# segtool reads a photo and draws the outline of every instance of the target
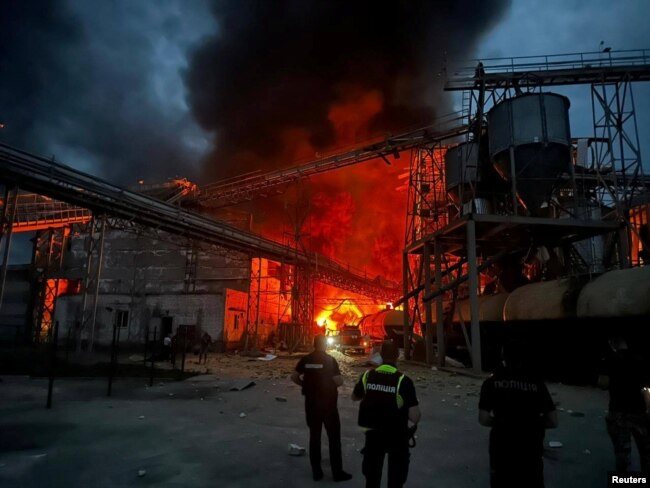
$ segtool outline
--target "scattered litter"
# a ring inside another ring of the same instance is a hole
[[[290,443],[288,446],[288,454],[292,456],[302,456],[306,454],[306,449],[296,444]]]
[[[282,396],[277,396],[275,397],[276,401],[281,402],[287,402],[287,398]]]
[[[262,357],[258,357],[257,360],[264,361],[270,361],[276,358],[278,356],[271,354],[266,354],[266,355]]]
[[[444,402],[442,403],[446,402],[446,399],[442,399],[441,402]]]
[[[137,418],[140,420],[142,420],[146,418],[144,417],[146,416],[142,415]]]
[[[573,415],[573,410],[569,409],[567,409],[566,412],[571,415],[572,413]]]
[[[435,366],[434,366],[430,369],[433,371],[438,371],[438,368]]]
[[[34,459],[41,458],[47,456],[47,454],[45,453],[40,453],[42,454],[38,454],[30,456],[32,458],[36,458]]]
[[[236,382],[230,387],[230,391],[241,391],[251,387],[257,384],[253,381],[249,380],[242,380],[237,382]]]
[[[581,412],[575,411],[574,411],[569,414],[573,417],[585,417],[585,414]]]
[[[174,395],[174,393],[169,393],[168,395],[171,397],[175,396]]]
[[[589,455],[591,454],[591,451],[589,449],[585,449],[583,452],[584,454]]]
[[[460,389],[461,387],[460,383],[459,385],[458,383],[455,387],[456,389]]]
[[[146,470],[142,469],[138,471],[138,476],[141,477],[145,476],[146,474]]]
[[[563,447],[563,444],[561,442],[557,441],[549,441],[548,446],[552,448],[559,448]]]
[[[460,405],[458,403],[454,403],[454,406],[457,407]]]
[[[241,412],[239,416],[241,418],[245,418],[246,416],[247,415],[243,412]]]
[[[562,412],[566,410],[565,409],[561,407],[557,409]]]

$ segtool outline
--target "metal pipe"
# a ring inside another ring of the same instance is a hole
[[[111,355],[109,367],[108,387],[107,392],[107,396],[111,397],[112,391],[112,387],[114,372],[114,365],[116,358],[116,351],[117,329],[117,322],[114,318],[113,323],[113,332],[111,350]]]
[[[411,337],[412,335],[410,327],[409,310],[409,299],[405,298],[403,305],[404,345],[404,353],[407,360],[411,360]],[[402,257],[402,261],[403,267],[402,271],[403,281],[403,288],[404,296],[408,298],[409,272],[408,252],[403,252]]]
[[[471,318],[472,360],[473,369],[477,372],[482,372],[481,357],[480,323],[479,320],[478,291],[478,274],[477,265],[476,238],[475,223],[473,219],[467,220],[467,253],[468,263],[469,297]]]
[[[150,371],[150,377],[149,386],[151,387],[153,386],[154,374],[154,362],[155,348],[152,352],[151,356]],[[153,342],[154,346],[156,344],[157,334],[157,327],[154,328]],[[147,334],[147,341],[148,339],[148,332]]]
[[[59,322],[55,321],[53,330],[52,341],[50,345],[50,365],[48,387],[48,391],[46,407],[47,409],[51,408],[52,404],[53,386],[55,378],[56,363],[58,340]]]
[[[424,303],[425,311],[425,340],[426,362],[429,365],[433,364],[433,340],[432,307],[431,301],[429,301]],[[425,243],[423,250],[421,266],[423,267],[425,284],[425,294],[430,294],[431,290],[431,270],[430,247],[429,243]]]
[[[513,216],[518,214],[517,186],[516,181],[516,173],[515,154],[514,145],[510,145],[510,160],[511,182],[512,201],[513,207]]]
[[[258,333],[260,314],[261,285],[262,263],[262,258],[259,256],[258,261],[257,292],[256,307],[256,318],[254,334],[253,345],[253,351],[257,353],[258,347]]]
[[[100,239],[98,253],[97,271],[96,278],[93,301],[93,306],[91,324],[91,334],[90,349],[92,352],[94,345],[94,341],[98,300],[99,288],[103,258],[104,242],[106,222],[106,215],[101,215],[100,232]]]
[[[3,235],[0,235],[0,242],[2,237],[6,236],[3,259],[0,282],[0,310],[1,310],[3,302],[5,286],[10,254],[12,235],[13,234],[12,230],[16,212],[18,192],[18,188],[14,186],[5,190],[5,202],[3,210],[3,220],[0,224],[2,227],[7,226],[7,230],[1,229]],[[11,206],[10,210],[7,209],[10,204]]]
[[[438,366],[443,367],[445,366],[446,351],[444,331],[443,310],[443,295],[441,294],[436,297],[436,332],[438,355]],[[442,251],[439,239],[434,239],[434,255],[435,277],[435,284],[437,289],[442,288]]]
[[[186,324],[183,329],[184,330],[183,335],[182,355],[181,358],[181,374],[184,373],[184,369],[186,356],[187,334],[187,332],[188,328]]]

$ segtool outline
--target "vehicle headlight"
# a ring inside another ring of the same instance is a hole
[[[328,337],[327,339],[327,343],[328,345],[332,345],[334,342],[334,338],[332,337]]]

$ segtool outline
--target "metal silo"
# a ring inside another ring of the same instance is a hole
[[[479,150],[478,145],[474,142],[469,142],[460,144],[447,150],[445,157],[445,167],[446,189],[450,197],[456,204],[465,203],[472,198],[472,193],[471,188],[476,186],[480,179],[479,162]]]
[[[531,93],[508,99],[494,106],[488,113],[489,139],[489,154],[496,170],[506,180],[512,182],[513,176],[516,196],[521,205],[533,213],[549,200],[554,186],[561,173],[569,173],[571,163],[570,154],[571,142],[568,111],[570,104],[569,99],[561,95],[550,93]]]

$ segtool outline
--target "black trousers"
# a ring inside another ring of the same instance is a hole
[[[631,462],[631,455],[632,449],[631,442],[631,438],[634,438],[638,449],[642,472],[646,474],[650,473],[650,419],[645,413],[628,413],[624,412],[610,411],[606,419],[607,430],[613,444],[616,461],[616,470],[619,472],[625,472],[629,470]]]
[[[408,436],[406,432],[389,433],[375,430],[366,431],[366,440],[363,454],[362,471],[366,479],[366,488],[380,488],[384,459],[388,455],[388,488],[402,488],[406,481],[408,474],[410,455],[408,444]]]
[[[490,488],[544,488],[543,465],[542,455],[543,451],[542,438],[535,437],[524,440],[515,438],[509,439],[495,436],[493,431],[490,437],[490,446],[489,450],[490,460]]]
[[[324,408],[321,406],[314,406],[307,402],[305,406],[307,423],[310,431],[309,454],[311,466],[314,473],[321,473],[321,444],[322,428],[324,424],[328,439],[330,463],[332,472],[335,477],[343,471],[342,464],[342,456],[340,426],[340,419],[336,405],[331,408]]]

